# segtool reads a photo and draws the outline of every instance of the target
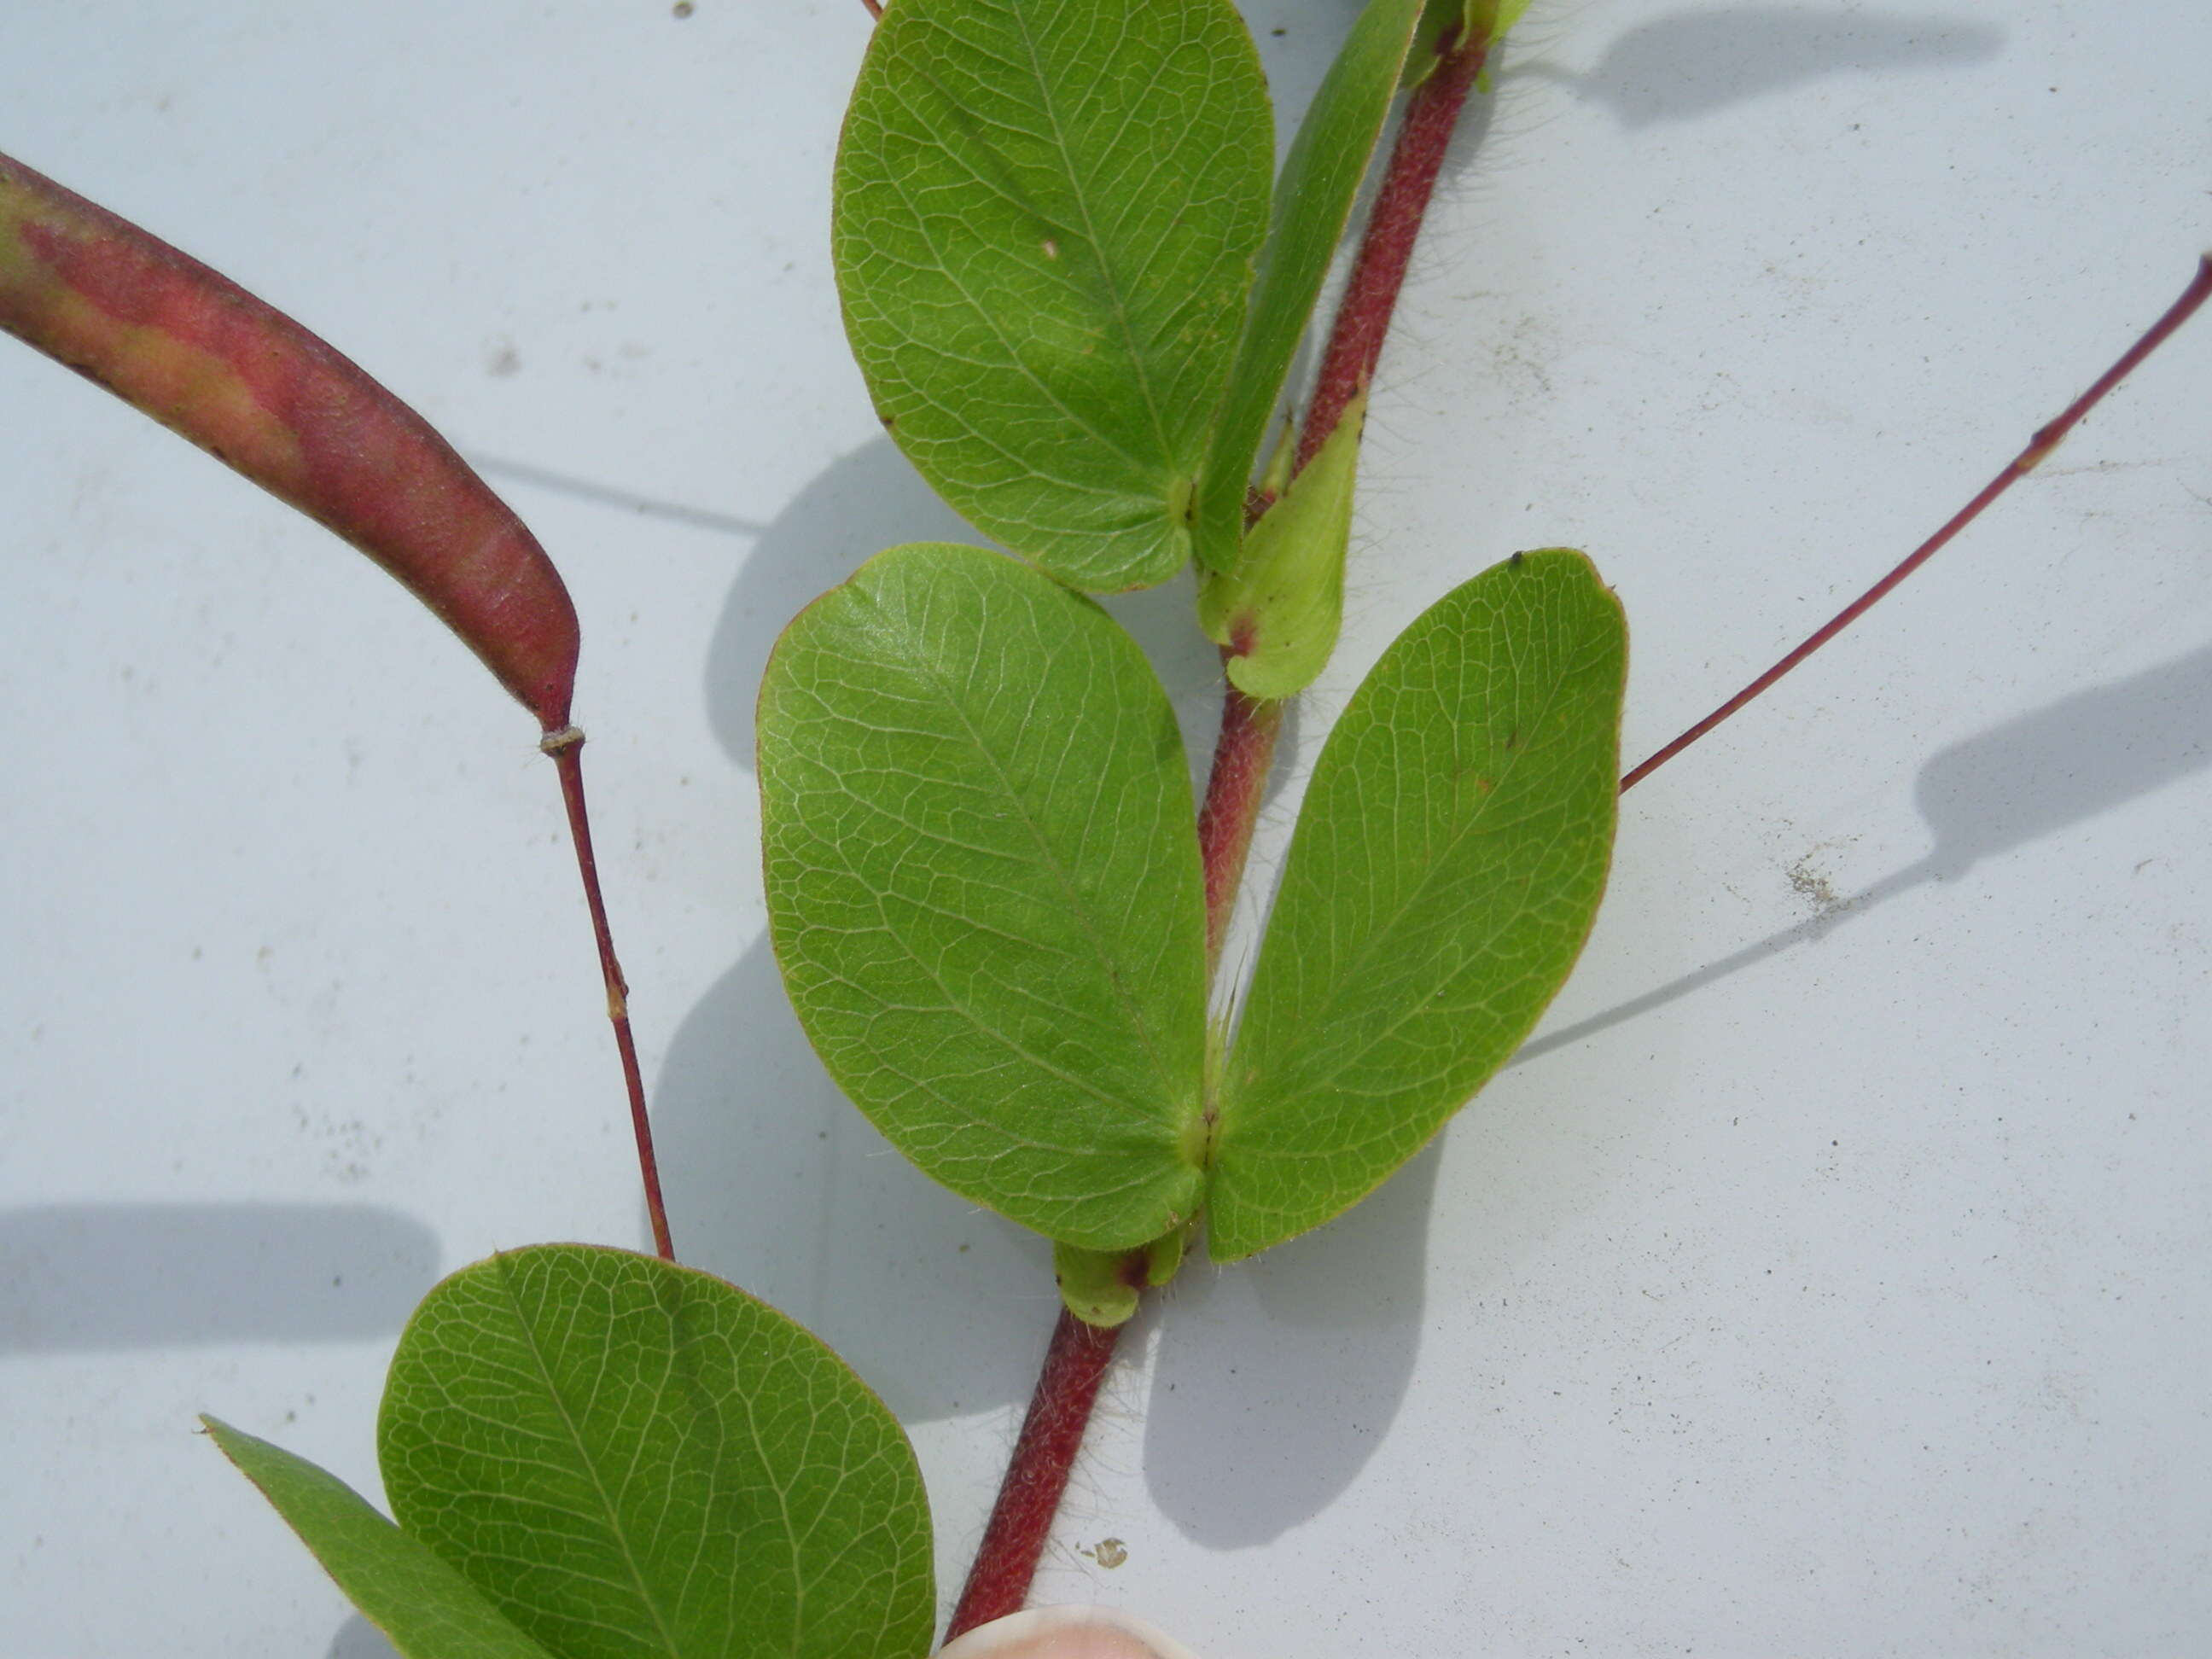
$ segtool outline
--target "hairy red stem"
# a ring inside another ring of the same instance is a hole
[[[661,1259],[674,1261],[675,1256],[660,1185],[641,1067],[628,1013],[627,985],[616,955],[594,855],[580,765],[584,733],[573,726],[546,734],[540,745],[556,763],[579,870],[586,896],[606,992],[608,1015],[613,1028],[626,1089],[641,1174],[656,1252]]]
[[[948,1642],[970,1629],[1021,1610],[1081,1444],[1099,1388],[1114,1353],[1120,1329],[1090,1326],[1063,1308],[1055,1324],[1035,1393],[975,1561],[945,1635]]]
[[[1370,380],[1389,331],[1415,243],[1464,104],[1486,60],[1491,42],[1446,50],[1432,73],[1412,94],[1322,359],[1295,461],[1302,470],[1330,435],[1346,408]]]
[[[1949,520],[1909,556],[1781,659],[1729,700],[1629,772],[1620,782],[1623,793],[1751,702],[1860,617],[1954,538],[2022,477],[2039,465],[2067,435],[2117,386],[2212,297],[2212,253],[2201,258],[2197,273],[2179,299],[2079,398],[2059,416],[2036,431],[2024,449]]]
[[[1206,940],[1209,975],[1217,961],[1244,870],[1259,808],[1286,708],[1284,700],[1255,700],[1232,685],[1226,687],[1221,721],[1206,793],[1198,819],[1206,905]]]

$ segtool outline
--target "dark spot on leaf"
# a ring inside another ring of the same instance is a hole
[[[1517,568],[1523,563],[1525,556],[1523,552],[1517,550],[1511,555],[1508,562],[1510,566]]]

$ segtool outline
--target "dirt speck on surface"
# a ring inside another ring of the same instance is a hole
[[[1785,873],[1791,888],[1820,914],[1827,915],[1844,908],[1845,902],[1836,891],[1826,875],[1814,866],[1809,857],[1792,866]]]
[[[1850,896],[1838,892],[1828,872],[1823,866],[1822,854],[1841,848],[1857,838],[1849,836],[1814,845],[1785,870],[1784,876],[1791,889],[1820,918],[1832,917],[1850,908],[1854,901]]]

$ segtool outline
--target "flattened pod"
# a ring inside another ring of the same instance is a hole
[[[418,415],[328,344],[203,264],[0,154],[0,327],[122,397],[369,555],[435,611],[550,732],[568,726],[579,646],[578,621],[566,590],[546,554],[516,516]]]

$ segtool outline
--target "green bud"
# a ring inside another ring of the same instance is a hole
[[[1054,1243],[1054,1276],[1068,1310],[1088,1324],[1103,1328],[1118,1327],[1137,1310],[1141,1290],[1166,1285],[1180,1268],[1195,1221],[1178,1227],[1147,1244],[1131,1250],[1098,1251],[1060,1243]]]
[[[1248,534],[1238,565],[1229,574],[1204,578],[1199,601],[1200,623],[1211,639],[1232,653],[1226,671],[1232,684],[1252,697],[1268,700],[1289,697],[1312,682],[1332,653],[1340,627],[1344,572],[1360,434],[1366,404],[1364,393],[1347,405],[1339,423],[1320,450]]]
[[[1144,1251],[1097,1251],[1061,1243],[1054,1243],[1054,1272],[1060,1293],[1067,1310],[1087,1324],[1104,1328],[1118,1327],[1136,1312],[1146,1267]]]
[[[1426,79],[1437,67],[1448,34],[1457,43],[1475,40],[1494,46],[1527,12],[1531,0],[1428,0],[1408,54],[1401,84],[1411,88]]]

